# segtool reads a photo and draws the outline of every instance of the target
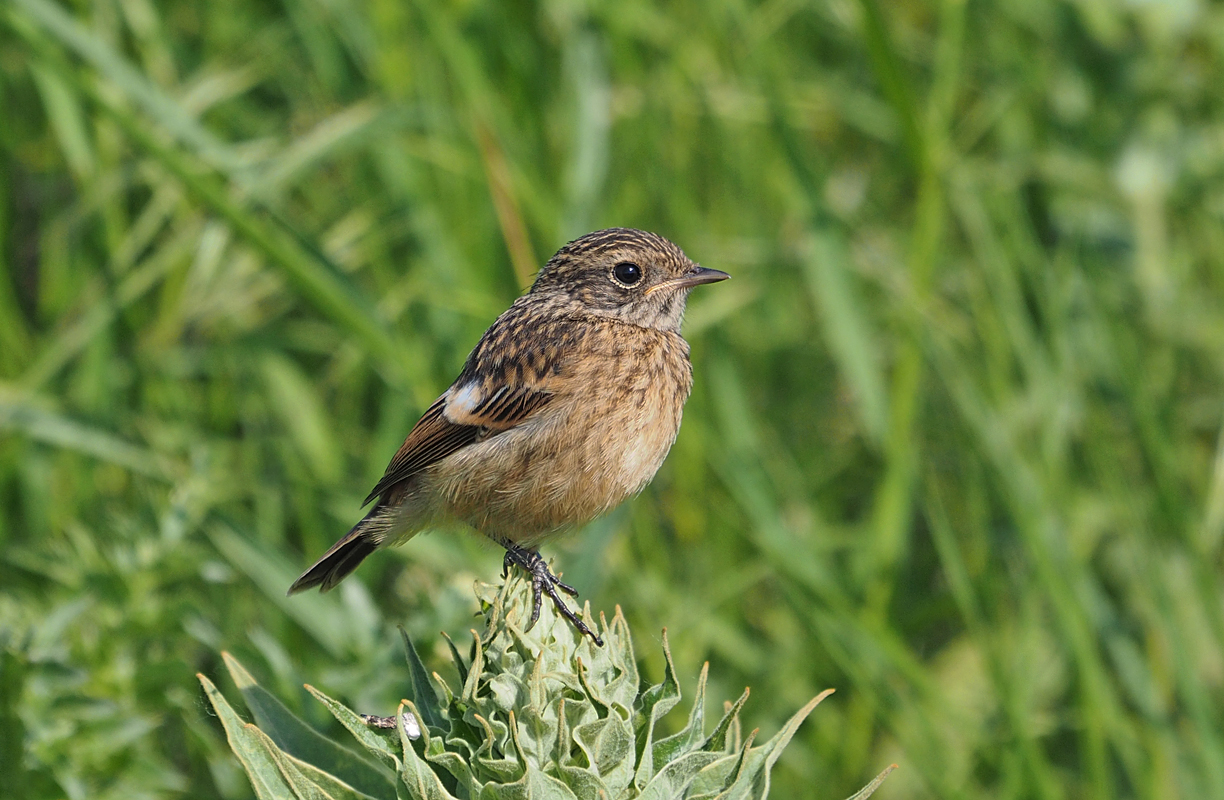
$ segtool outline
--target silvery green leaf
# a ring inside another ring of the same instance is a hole
[[[527,701],[528,693],[526,685],[513,674],[506,672],[497,675],[490,679],[486,685],[487,689],[491,694],[498,708],[504,713],[519,707],[522,701]]]
[[[481,777],[491,782],[512,782],[518,780],[523,772],[522,764],[513,758],[493,758],[482,756],[477,756],[476,761],[481,773]]]
[[[285,781],[299,800],[376,800],[369,795],[359,791],[335,777],[307,763],[295,758],[281,750],[271,738],[261,730],[252,726],[249,729],[254,738],[260,743],[276,765]]]
[[[403,725],[396,726],[400,736],[402,756],[402,765],[400,771],[400,776],[412,800],[456,800],[447,790],[429,764],[417,754]],[[404,702],[397,713],[397,719],[402,719],[405,705],[415,716],[418,712],[411,703]],[[427,729],[422,728],[423,745],[428,749],[429,737]]]
[[[469,671],[460,696],[462,702],[469,706],[474,705],[477,698],[484,667],[484,648],[479,634],[473,629],[472,633],[474,641],[472,651],[473,655],[469,667]]]
[[[526,770],[520,779],[512,783],[486,785],[479,796],[479,800],[579,800],[578,796],[564,783],[538,769],[531,767]]]
[[[426,760],[447,770],[454,778],[459,787],[463,787],[468,796],[477,796],[482,785],[477,779],[467,761],[460,754],[450,751],[441,751],[441,752],[426,754]]]
[[[710,753],[717,758],[700,770],[686,789],[684,795],[685,800],[711,800],[724,792],[733,779],[741,761],[741,752],[726,753],[714,751]]]
[[[473,722],[480,725],[484,729],[485,739],[475,754],[474,759],[483,778],[486,773],[491,780],[506,782],[517,780],[522,775],[522,765],[516,758],[491,755],[499,751],[505,752],[510,736],[508,726],[497,720],[496,726],[481,715],[469,711],[467,716]]]
[[[202,675],[197,675],[225,730],[231,748],[242,764],[250,780],[256,795],[260,800],[293,800],[293,793],[285,782],[273,759],[254,733],[257,729],[241,720],[212,682]]]
[[[282,753],[283,757],[291,762],[303,776],[321,789],[329,796],[341,800],[377,800],[372,796],[364,793],[349,785],[330,773],[324,772],[313,765],[295,758],[287,753]],[[393,790],[391,797],[396,797]]]
[[[628,625],[618,605],[613,620],[606,626],[605,642],[609,660],[616,673],[609,680],[602,693],[610,704],[618,704],[628,710],[632,710],[640,690],[640,681],[631,637]]]
[[[639,795],[640,800],[671,800],[684,797],[686,791],[701,771],[712,763],[728,757],[718,753],[694,751],[675,759],[656,774]]]
[[[867,800],[883,783],[891,772],[897,768],[897,764],[892,764],[875,777],[874,779],[847,800]]]
[[[759,731],[755,728],[746,738],[742,746],[736,753],[714,762],[699,774],[690,787],[690,794],[695,797],[725,798],[728,791],[742,777],[749,762],[749,755],[753,741]],[[717,782],[721,775],[721,783]]]
[[[454,642],[447,633],[443,632],[441,634],[447,643],[457,671],[459,675],[459,684],[461,687],[466,683],[468,675],[468,667],[458,650]]]
[[[573,766],[563,766],[559,768],[559,779],[579,798],[611,798],[619,796],[607,787],[596,775],[585,769]]]
[[[772,767],[803,721],[820,702],[834,692],[829,689],[814,698],[787,721],[779,731],[767,742],[759,748],[752,750],[745,748],[746,756],[744,764],[734,782],[721,797],[727,800],[761,800],[768,795]]]
[[[598,718],[604,718],[613,712],[610,706],[603,699],[600,691],[592,677],[590,671],[586,668],[582,659],[578,658],[575,663],[580,686],[590,706]]]
[[[269,737],[256,727],[250,725],[248,729],[253,741],[263,748],[267,756],[280,772],[281,776],[297,800],[331,800],[328,794],[318,786],[307,780],[297,768]]]
[[[305,685],[305,689],[328,708],[332,714],[354,737],[363,746],[381,762],[398,772],[400,771],[400,759],[387,737],[370,726],[361,716],[309,685]],[[404,728],[402,721],[396,728]]]
[[[571,730],[571,710],[580,711],[589,704],[575,700],[567,701],[563,696],[558,703],[558,736],[557,747],[560,779],[580,798],[598,797],[611,798],[619,795],[619,791],[612,792],[595,773],[593,767],[584,767],[573,764],[574,758],[572,752],[576,743]],[[590,764],[590,757],[580,747],[580,751]]]
[[[680,701],[681,695],[668,642],[666,628],[662,634],[662,643],[665,659],[665,674],[663,683],[651,687],[642,694],[639,703],[638,712],[644,719],[644,737],[641,745],[642,749],[634,781],[639,790],[645,787],[655,772],[653,753],[653,739],[655,727],[660,719]]]
[[[443,726],[443,713],[427,672],[404,626],[398,626],[403,642],[411,678],[412,698],[420,714],[419,719],[427,725],[439,728]]]
[[[293,714],[271,694],[259,686],[247,670],[229,652],[223,652],[222,656],[231,675],[261,731],[286,753],[332,775],[365,795],[391,800],[394,796],[394,783],[390,775],[383,774],[379,767],[363,757],[325,737]]]
[[[748,697],[747,691],[727,709],[711,735],[703,734],[708,667],[703,666],[686,726],[671,736],[655,739],[660,719],[680,701],[680,690],[665,630],[663,642],[666,667],[663,682],[637,695],[627,684],[637,676],[628,628],[619,610],[610,625],[601,618],[606,647],[595,650],[547,605],[538,627],[524,632],[516,626],[530,612],[530,583],[514,578],[498,591],[482,586],[487,626],[483,635],[474,632],[472,654],[466,663],[451,646],[463,683],[459,696],[436,672],[428,676],[411,640],[403,635],[414,695],[433,706],[434,724],[417,724],[428,715],[415,701],[404,700],[394,718],[363,718],[312,688],[306,687],[380,762],[395,769],[403,785],[395,784],[397,799],[428,800],[527,798],[554,800],[601,798],[608,800],[762,800],[769,790],[769,772],[804,718],[828,693],[813,699],[764,745],[753,748],[756,730],[740,743],[739,714]],[[267,693],[232,656],[224,655],[228,668],[265,730],[243,725],[231,711],[226,727],[262,798],[295,795],[300,800],[384,798],[357,785],[346,776],[380,774],[377,764],[337,763],[344,758],[359,762],[358,756],[324,739]],[[372,725],[396,729],[400,747]],[[883,775],[852,800],[864,800]]]
[[[739,699],[727,709],[722,718],[711,734],[702,745],[701,749],[709,751],[720,751],[730,753],[736,752],[738,748],[738,734],[732,736],[731,734],[738,730],[738,715],[749,696],[750,690],[746,687]]]
[[[558,728],[557,707],[548,703],[545,695],[539,698],[542,706],[538,707],[534,702],[519,709],[516,715],[518,731],[518,739],[527,762],[544,769],[551,763],[557,763],[556,747]]]
[[[629,725],[614,709],[607,717],[578,726],[574,730],[574,740],[585,754],[592,769],[616,797],[628,786],[634,775],[634,737]]]
[[[695,748],[704,738],[704,713],[705,691],[708,678],[709,664],[705,662],[699,677],[692,708],[685,728],[674,735],[658,741],[653,745],[653,758],[656,769],[661,768],[677,757]]]

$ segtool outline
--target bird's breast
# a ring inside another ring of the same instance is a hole
[[[557,531],[591,520],[640,490],[653,478],[675,440],[692,380],[687,344],[677,334],[634,330],[634,336],[618,336],[592,345],[583,356],[566,358],[554,399],[540,412],[518,426],[462,450],[439,465],[436,475],[448,512],[488,534],[530,546]]]
[[[692,379],[687,344],[677,335],[651,331],[632,338],[620,339],[603,358],[589,360],[589,373],[577,381],[586,388],[575,398],[573,416],[576,438],[581,438],[586,477],[604,493],[602,507],[595,513],[601,513],[642,488],[651,480],[666,456],[677,435],[683,407],[691,389]]]

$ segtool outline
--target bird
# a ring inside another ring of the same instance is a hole
[[[652,480],[678,435],[683,408],[693,384],[690,348],[680,332],[688,295],[693,287],[728,279],[728,273],[697,265],[676,245],[659,234],[628,228],[612,228],[589,233],[563,245],[539,271],[531,287],[491,324],[467,358],[457,379],[423,413],[363,503],[372,509],[290,586],[289,595],[318,586],[323,593],[333,588],[377,548],[404,543],[418,532],[447,524],[464,523],[504,547],[503,578],[516,565],[532,577],[533,609],[527,631],[538,621],[542,594],[548,595],[561,615],[601,647],[602,641],[564,601],[557,589],[577,598],[578,592],[554,575],[537,548],[545,541],[594,519],[640,491]]]

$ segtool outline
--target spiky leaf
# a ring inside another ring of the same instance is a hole
[[[338,778],[366,795],[393,800],[395,796],[393,778],[367,759],[324,736],[296,716],[269,692],[261,687],[237,659],[227,652],[223,652],[222,656],[229,671],[257,725],[284,752]]]
[[[606,646],[596,648],[545,603],[537,626],[523,630],[531,609],[530,584],[516,577],[499,587],[477,585],[486,621],[484,632],[475,633],[467,660],[450,644],[462,684],[455,691],[436,673],[428,673],[410,637],[402,633],[413,699],[402,701],[394,717],[363,717],[311,687],[307,687],[380,763],[394,771],[394,795],[419,800],[760,800],[768,795],[770,770],[805,718],[829,692],[825,692],[800,710],[765,744],[754,747],[755,730],[740,742],[739,716],[749,693],[724,706],[724,714],[711,733],[705,730],[705,692],[709,666],[703,668],[685,726],[670,736],[657,736],[661,719],[682,700],[665,630],[663,637],[665,668],[662,682],[641,691],[630,634],[619,608],[610,622],[601,616],[599,627]],[[263,731],[244,725],[211,684],[201,678],[259,797],[340,798],[391,797],[365,788],[384,789],[390,784],[360,783],[383,775],[383,767],[322,738],[262,689],[237,661],[226,654],[226,663]],[[853,800],[863,800],[888,773],[876,780]],[[595,625],[588,607],[583,615]]]

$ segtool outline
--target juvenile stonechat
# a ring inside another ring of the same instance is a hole
[[[528,629],[538,620],[542,593],[548,594],[561,614],[598,644],[603,642],[559,596],[557,588],[577,597],[576,590],[555,578],[536,548],[548,538],[600,516],[651,481],[675,439],[692,382],[689,346],[679,333],[688,293],[694,286],[728,279],[728,274],[696,265],[671,241],[646,231],[614,228],[588,234],[563,246],[538,274],[533,286],[493,323],[470,354],[458,378],[422,415],[364,502],[375,501],[372,510],[292,585],[290,594],[317,586],[328,592],[376,548],[404,542],[420,531],[445,523],[464,522],[505,548],[503,575],[515,564],[531,574],[535,601]]]

